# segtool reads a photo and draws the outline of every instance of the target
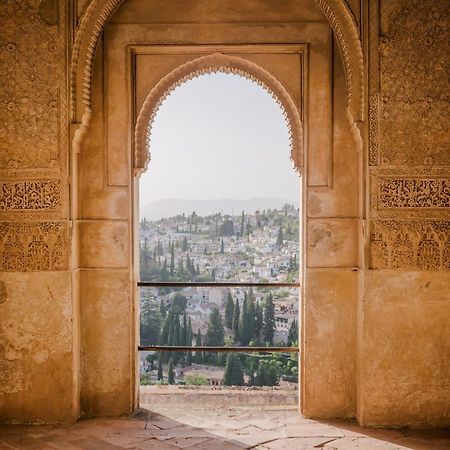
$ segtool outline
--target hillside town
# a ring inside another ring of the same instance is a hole
[[[218,213],[202,217],[193,212],[150,222],[144,217],[140,222],[140,281],[157,282],[208,282],[273,283],[298,281],[299,251],[298,208],[287,204],[279,209],[271,209],[236,215]],[[141,345],[172,345],[291,346],[298,342],[299,289],[288,287],[229,288],[219,287],[188,287],[179,288],[141,288]],[[236,361],[228,361],[225,354],[181,353],[170,355],[168,351],[159,354],[141,354],[141,374],[146,382],[166,380],[185,384],[188,372],[196,373],[195,379],[213,385],[222,384],[228,363],[236,365]],[[240,353],[238,365],[244,367],[243,384],[255,383],[259,360],[266,360],[266,356],[248,358]],[[296,378],[297,363],[292,373],[292,359],[286,375],[291,381]],[[281,381],[281,372],[270,382],[259,379],[259,383],[275,385]],[[278,363],[272,362],[279,369],[285,367],[288,359],[278,358]],[[163,367],[168,374],[163,376]]]

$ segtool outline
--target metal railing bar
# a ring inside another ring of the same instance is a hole
[[[287,282],[271,283],[249,282],[152,282],[140,281],[136,283],[138,287],[160,287],[162,288],[166,287],[170,288],[171,287],[175,288],[180,287],[239,287],[243,288],[250,287],[285,287],[300,288],[300,282]]]
[[[204,346],[200,347],[190,346],[175,346],[155,345],[153,346],[138,346],[138,351],[183,351],[206,352],[255,352],[278,353],[295,353],[299,352],[299,348],[293,347],[273,347],[251,346],[234,347],[230,346]]]

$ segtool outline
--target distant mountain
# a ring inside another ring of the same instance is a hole
[[[298,207],[298,201],[275,198],[253,198],[244,200],[234,199],[210,199],[206,200],[184,199],[168,199],[152,201],[140,209],[140,218],[146,217],[147,220],[153,221],[185,213],[186,215],[190,215],[194,210],[198,216],[204,216],[219,212],[237,215],[244,211],[249,213],[253,213],[257,210],[270,209],[280,209],[285,203],[292,204]]]

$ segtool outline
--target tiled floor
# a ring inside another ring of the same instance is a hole
[[[144,411],[135,418],[83,420],[71,426],[24,426],[6,425],[0,426],[0,449],[71,449],[102,450],[135,449],[172,450],[181,449],[198,450],[287,449],[298,450],[315,449],[344,450],[361,449],[392,450],[396,449],[439,450],[450,449],[450,431],[440,430],[372,430],[364,429],[351,422],[318,422],[302,418],[294,408],[290,409],[274,408],[268,409],[254,408],[225,408],[217,409],[194,407],[187,405],[152,406],[152,411]]]

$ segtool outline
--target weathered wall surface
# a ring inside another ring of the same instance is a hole
[[[382,1],[380,5],[379,24],[377,10],[371,10],[371,34],[369,80],[369,177],[367,183],[370,194],[370,269],[365,272],[364,300],[361,328],[359,419],[366,425],[448,425],[450,421],[450,283],[449,279],[450,259],[450,147],[448,133],[449,102],[448,55],[448,2],[436,0],[416,1]]]
[[[69,421],[77,416],[77,400],[73,343],[73,312],[69,266],[68,184],[66,159],[68,138],[66,73],[67,37],[67,2],[36,1],[18,2],[3,1],[0,8],[0,285],[0,420],[37,421]]]
[[[450,216],[448,118],[448,0],[347,1],[365,40],[367,68],[367,143],[359,157],[346,120],[344,72],[336,46],[332,48],[323,15],[311,0],[288,0],[275,9],[272,0],[244,1],[239,24],[234,2],[198,1],[197,8],[186,8],[186,1],[130,0],[117,10],[97,49],[92,88],[92,120],[79,157],[73,159],[72,196],[75,207],[69,212],[68,54],[70,49],[72,14],[78,19],[92,2],[81,0],[74,2],[43,0],[16,2],[2,0],[0,10],[0,320],[0,420],[63,422],[85,415],[116,415],[130,413],[135,405],[135,312],[133,300],[133,212],[131,145],[132,124],[130,83],[126,50],[116,46],[121,32],[130,44],[257,44],[323,42],[319,51],[309,53],[310,63],[324,64],[322,85],[309,86],[311,93],[334,101],[324,116],[309,99],[309,113],[333,126],[325,127],[303,116],[310,132],[305,149],[306,228],[302,392],[304,413],[313,417],[350,417],[356,415],[364,425],[448,425],[450,421],[450,286]],[[362,248],[361,206],[366,200],[367,246]],[[81,122],[82,100],[78,92],[75,121]],[[116,134],[109,134],[108,118],[118,118]],[[110,70],[108,58],[119,61],[119,70]],[[361,161],[367,161],[365,179],[361,181]],[[111,95],[110,85],[124,90]],[[103,5],[118,5],[120,1],[105,1]],[[314,133],[329,142],[314,140]]]

